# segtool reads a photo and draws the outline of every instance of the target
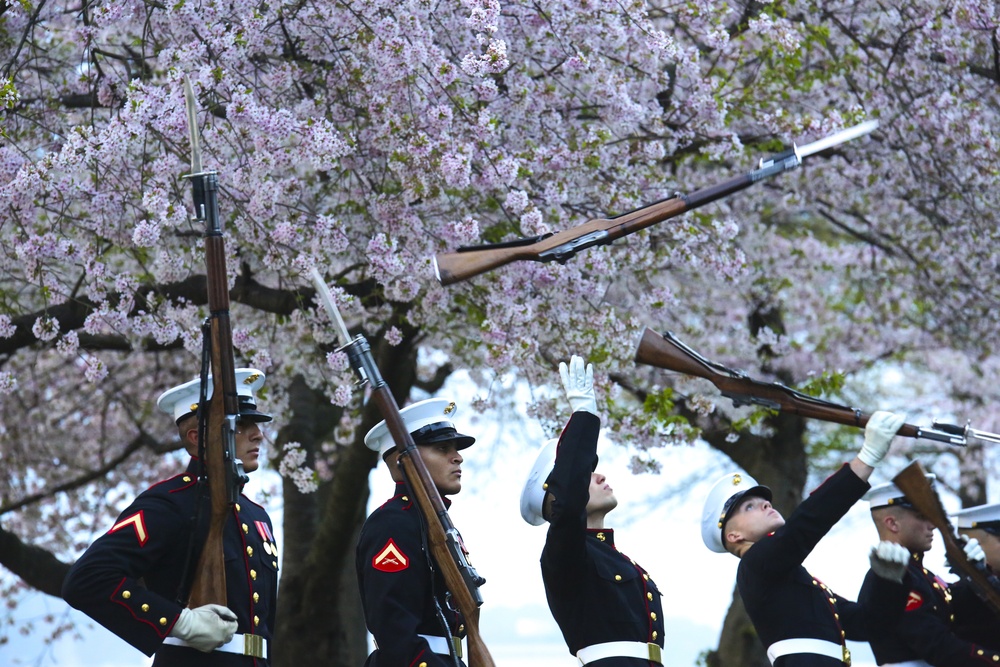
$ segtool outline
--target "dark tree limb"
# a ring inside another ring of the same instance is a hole
[[[0,564],[22,579],[28,585],[40,591],[61,598],[62,583],[71,565],[59,560],[49,551],[41,547],[24,543],[17,535],[7,531],[0,525]]]

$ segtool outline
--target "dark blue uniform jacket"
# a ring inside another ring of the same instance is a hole
[[[447,592],[442,574],[431,568],[432,559],[426,552],[423,536],[424,532],[420,510],[407,495],[405,484],[397,484],[395,495],[370,515],[363,525],[356,552],[356,568],[367,628],[374,637],[377,647],[365,663],[367,667],[417,667],[423,662],[428,667],[454,667],[455,663],[450,656],[432,652],[422,635],[448,638],[466,636],[462,616],[448,605]],[[451,502],[445,497],[446,506]]]
[[[845,645],[844,640],[868,641],[889,631],[900,617],[905,604],[908,586],[877,577],[869,591],[862,591],[856,603],[836,594],[803,567],[802,562],[830,529],[870,487],[845,464],[798,506],[781,528],[758,542],[745,552],[738,567],[737,584],[746,609],[765,648],[780,640],[795,638],[814,638]],[[820,655],[803,653],[779,657],[773,667],[822,667],[840,665],[842,661]]]
[[[197,462],[192,460],[185,473],[159,483],[139,495],[119,516],[112,529],[95,541],[72,567],[64,583],[63,596],[71,604],[145,654],[156,654],[153,667],[265,667],[268,661],[224,652],[204,653],[193,648],[161,644],[175,624],[183,605],[178,602],[183,572],[192,536],[198,541],[192,560],[196,565],[207,528],[194,528],[198,491],[196,481]],[[263,508],[242,495],[225,528],[223,539],[228,606],[238,617],[237,633],[261,635],[269,642],[273,631],[278,577],[278,556],[270,519]],[[201,523],[207,525],[208,509],[206,505]]]
[[[548,605],[572,654],[588,646],[615,641],[628,641],[664,645],[661,593],[645,570],[615,547],[613,529],[588,530],[586,514],[591,477],[597,461],[596,451],[600,427],[599,418],[585,411],[576,411],[561,434],[554,467],[547,479],[547,492],[553,495],[548,533],[541,557],[541,567]],[[598,667],[650,667],[647,660],[618,657],[590,663]],[[670,662],[664,653],[664,663]]]

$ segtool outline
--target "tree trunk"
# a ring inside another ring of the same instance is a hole
[[[705,660],[706,667],[769,667],[770,663],[742,603],[738,590],[734,586],[733,599],[725,619],[717,650],[708,653]]]
[[[271,651],[274,665],[311,664],[317,655],[325,655],[331,664],[362,664],[366,650],[363,627],[358,632],[356,619],[361,615],[360,602],[353,579],[352,537],[362,519],[367,498],[367,473],[370,468],[368,457],[353,444],[337,459],[333,479],[320,485],[315,493],[301,493],[292,479],[284,477],[282,481],[284,504],[283,526],[284,530],[283,555],[274,642]],[[309,389],[299,377],[290,388],[289,406],[291,414],[278,439],[279,445],[297,441],[307,453],[307,465],[314,466],[317,450],[328,440],[342,413],[322,393]],[[333,515],[326,512],[332,496],[348,497]],[[331,541],[325,525],[332,521],[341,538]]]
[[[960,499],[963,508],[978,506],[987,502],[987,490],[985,449],[981,441],[971,439],[966,448],[958,455],[960,468],[959,487],[956,492]]]
[[[322,484],[316,493],[300,493],[291,479],[283,479],[284,527],[283,563],[278,600],[278,618],[272,653],[274,667],[292,667],[315,664],[320,655],[324,664],[343,666],[362,665],[368,653],[366,629],[357,585],[354,554],[359,532],[366,516],[369,472],[378,463],[377,454],[364,446],[364,436],[382,417],[370,401],[364,408],[353,442],[334,453],[332,479]],[[319,448],[332,440],[331,435],[343,411],[332,405],[323,393],[309,389],[302,380],[296,380],[290,394],[290,404],[293,414],[281,432],[279,443],[298,442],[307,453],[307,464],[312,465]],[[382,343],[372,346],[376,361],[397,402],[402,406],[416,382],[416,341],[409,337],[395,347]]]

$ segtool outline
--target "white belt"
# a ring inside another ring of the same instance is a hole
[[[845,645],[818,639],[808,638],[795,638],[778,641],[767,648],[767,655],[772,665],[778,658],[786,655],[803,653],[816,654],[836,659],[849,664],[850,654]]]
[[[267,658],[267,640],[261,636],[249,634],[235,634],[231,641],[213,650],[249,656],[257,658]],[[167,644],[194,648],[185,641],[176,637],[166,637],[162,643]]]
[[[592,645],[582,649],[575,655],[582,666],[605,658],[622,657],[637,658],[654,662],[662,665],[662,649],[658,644],[629,641],[615,641]]]
[[[930,664],[922,660],[913,660],[909,661],[895,663],[886,663],[881,666],[883,667],[931,667]]]
[[[462,646],[460,637],[447,637],[426,635],[420,634],[418,636],[424,639],[433,653],[443,655],[451,655],[450,646],[454,647],[456,654],[459,659],[463,658]]]

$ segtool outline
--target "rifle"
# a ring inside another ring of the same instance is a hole
[[[956,539],[956,531],[950,522],[939,497],[928,480],[922,467],[919,462],[914,461],[891,480],[901,490],[913,507],[936,527],[943,539],[948,560],[957,574],[967,581],[976,593],[996,615],[1000,618],[1000,579],[984,565],[977,566],[970,562]]]
[[[609,244],[615,240],[682,214],[747,188],[755,183],[800,166],[803,158],[871,132],[878,126],[878,121],[868,121],[801,147],[796,146],[766,159],[761,158],[757,169],[719,184],[707,187],[687,195],[677,195],[608,219],[593,219],[572,229],[499,243],[460,247],[455,252],[437,254],[434,258],[435,274],[441,285],[449,285],[475,276],[518,260],[564,263],[579,251],[593,246]]]
[[[201,155],[197,121],[197,103],[189,80],[185,76],[185,92],[191,147],[191,173],[186,176],[192,183],[195,220],[205,223],[205,248],[209,315],[208,326],[210,342],[214,400],[210,400],[207,418],[207,427],[199,430],[199,450],[208,487],[210,502],[209,530],[189,594],[189,607],[193,608],[209,603],[227,606],[227,595],[223,541],[224,527],[230,516],[232,507],[239,499],[241,485],[248,480],[240,460],[236,458],[235,435],[239,409],[229,308],[230,304],[223,235],[220,224],[217,198],[218,184],[216,171],[202,171]],[[204,398],[207,379],[203,372],[202,382]],[[203,401],[198,412],[204,417],[206,411]]]
[[[764,382],[751,378],[745,373],[708,360],[677,339],[671,331],[660,335],[647,327],[639,342],[634,358],[636,362],[703,378],[713,383],[735,406],[758,405],[770,409],[793,413],[808,418],[864,428],[871,416],[856,408],[844,406],[808,395],[776,382]],[[956,446],[966,446],[969,428],[935,422],[931,429],[905,423],[897,433],[902,436],[943,442]],[[974,431],[979,437],[988,436],[1000,440],[1000,436],[979,431]]]
[[[429,547],[436,563],[443,574],[446,586],[464,617],[469,649],[469,667],[494,667],[494,662],[479,632],[479,608],[483,602],[479,587],[486,582],[470,564],[459,539],[459,535],[399,411],[396,401],[379,371],[367,340],[360,333],[352,339],[323,277],[314,267],[310,272],[319,297],[336,327],[338,336],[352,367],[359,377],[359,384],[368,383],[372,389],[371,397],[375,402],[393,438],[410,495],[414,498],[427,526]]]

